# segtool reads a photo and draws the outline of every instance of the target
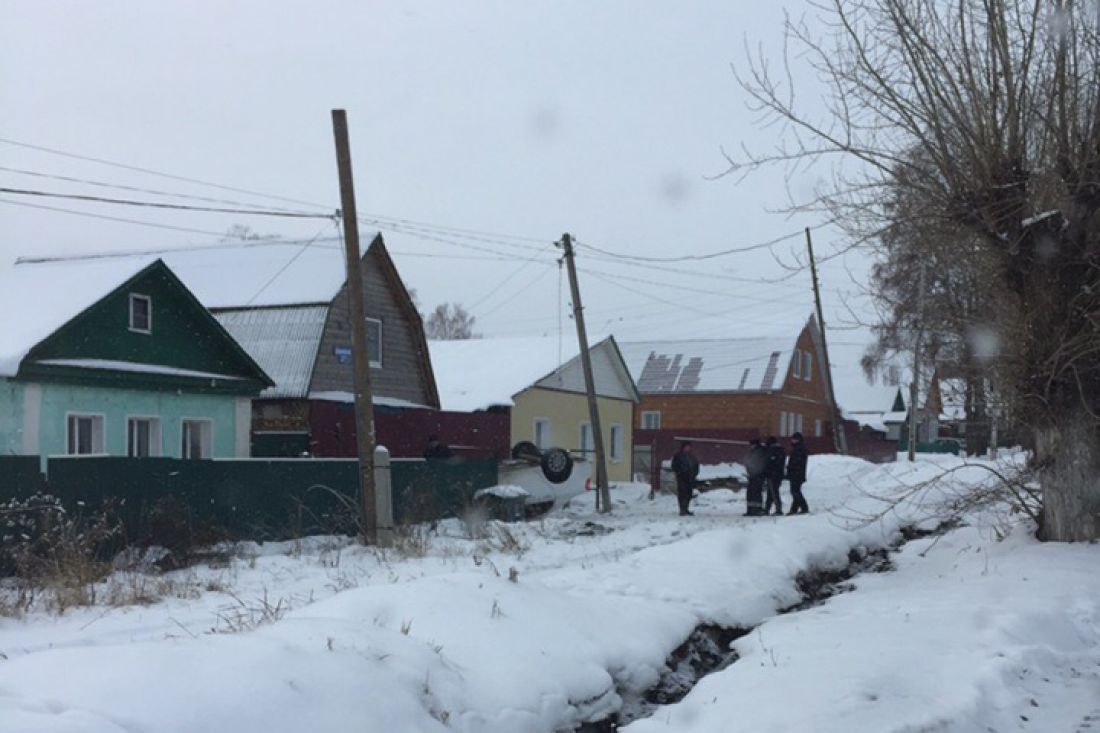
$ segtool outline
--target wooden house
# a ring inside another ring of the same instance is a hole
[[[526,440],[541,448],[562,447],[583,460],[593,460],[594,442],[579,351],[575,344],[563,343],[556,338],[532,337],[524,338],[496,338],[430,342],[443,408],[473,414],[487,412],[508,414],[510,445]],[[630,451],[633,441],[633,411],[640,397],[614,338],[609,337],[590,347],[609,480],[626,481],[631,479]],[[466,441],[478,439],[474,431],[467,432]]]
[[[337,242],[290,243],[255,240],[157,253],[273,381],[251,402],[252,456],[350,456],[355,452],[351,334],[343,250]],[[361,259],[375,415],[398,411],[435,410],[439,404],[421,318],[387,251],[381,234],[363,234],[369,243]],[[380,443],[390,442],[380,421],[376,432]],[[115,256],[122,261],[133,256]]]
[[[84,455],[158,456],[200,459],[249,455],[252,398],[274,383],[162,261],[148,256],[34,263],[24,260],[0,276],[0,454],[51,456]]]

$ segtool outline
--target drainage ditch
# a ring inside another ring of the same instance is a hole
[[[731,628],[705,624],[697,627],[681,645],[670,654],[658,683],[640,695],[622,692],[623,706],[615,715],[598,721],[583,723],[574,730],[578,733],[608,733],[639,719],[649,717],[661,706],[680,702],[703,677],[726,668],[738,660],[738,654],[729,648],[732,642],[752,632],[757,628]],[[866,572],[889,572],[896,569],[890,556],[911,540],[943,533],[955,526],[946,522],[933,530],[923,530],[912,527],[901,528],[902,539],[889,547],[870,549],[860,546],[849,551],[847,566],[836,569],[813,569],[799,573],[795,581],[803,600],[779,610],[776,615],[798,612],[820,605],[833,596],[854,590],[853,578]]]

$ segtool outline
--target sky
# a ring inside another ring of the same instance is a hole
[[[784,215],[789,192],[805,196],[829,171],[761,171],[743,181],[714,176],[726,167],[720,149],[773,146],[781,133],[748,109],[729,65],[745,61],[746,47],[780,54],[783,13],[806,14],[809,6],[724,1],[646,2],[214,2],[206,0],[158,2],[0,0],[0,187],[221,207],[283,209],[326,216],[339,207],[330,109],[347,109],[359,213],[380,225],[402,276],[426,311],[443,302],[463,303],[477,319],[476,330],[488,336],[572,333],[567,282],[561,277],[554,243],[566,231],[577,237],[581,289],[589,330],[626,339],[769,335],[799,327],[813,311],[809,274],[782,269],[804,246],[801,228],[820,224],[819,217]],[[233,226],[248,226],[254,233],[315,242],[339,255],[333,221],[143,208],[0,193],[0,269],[19,256],[168,248],[217,242]],[[850,323],[849,303],[860,312],[869,259],[863,252],[827,261],[820,268],[828,324]],[[665,264],[610,258],[596,250],[642,257],[692,256],[770,240],[793,235],[770,250]],[[813,231],[819,256],[844,244],[828,227]],[[150,226],[31,207],[26,204],[138,220]],[[174,176],[155,175],[74,157],[94,158]],[[837,341],[866,339],[865,333],[837,329]],[[798,79],[806,99],[819,94],[811,79]],[[248,205],[206,202],[163,194],[198,196]],[[112,184],[95,185],[40,174]]]

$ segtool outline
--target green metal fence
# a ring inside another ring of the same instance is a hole
[[[0,455],[0,502],[12,498],[23,498],[31,495],[43,488],[44,479],[40,467],[40,460],[38,456]]]
[[[351,530],[358,492],[357,464],[354,460],[260,459],[193,461],[164,458],[99,457],[51,457],[46,465],[50,491],[66,506],[94,510],[111,503],[123,522],[129,541],[140,541],[156,531],[156,522],[183,519],[193,530],[202,530],[199,541],[219,538],[271,540]],[[426,521],[460,515],[478,489],[497,483],[497,468],[495,460],[432,462],[394,460],[391,466],[395,519],[398,523]]]

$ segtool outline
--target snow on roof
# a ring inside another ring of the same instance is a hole
[[[328,307],[315,305],[220,311],[214,314],[220,323],[274,381],[276,385],[261,392],[260,398],[303,398],[308,393],[315,360],[323,333]]]
[[[512,397],[578,355],[580,349],[569,339],[563,339],[559,358],[559,339],[555,337],[517,337],[513,338],[488,338],[450,341],[429,341],[429,349],[442,409],[454,411],[474,411],[496,406],[513,406]]]
[[[91,306],[153,262],[156,258],[146,256],[114,260],[94,260],[58,263],[22,264],[0,272],[0,313],[4,313],[0,336],[0,376],[14,376],[29,350],[53,333],[70,320]]]
[[[311,303],[326,303],[333,298],[345,281],[345,264],[342,247],[329,242],[317,242],[307,246],[305,242],[277,242],[258,240],[187,249],[165,250],[148,253],[115,253],[77,258],[59,258],[48,263],[59,268],[97,262],[151,261],[155,257],[161,258],[206,308],[254,307]],[[375,240],[376,232],[362,231],[361,242],[366,246]],[[15,269],[17,271],[33,260],[23,260]]]
[[[33,363],[51,366],[57,366],[97,370],[104,370],[189,377],[206,379],[243,380],[244,377],[158,365],[102,359],[86,358],[61,359],[38,360]]]
[[[621,342],[619,346],[628,367],[641,393],[673,392],[716,392],[769,390],[781,387],[787,372],[797,337],[796,332],[784,339],[768,338],[712,339]]]
[[[861,363],[866,347],[862,344],[830,343],[829,352],[832,378],[836,400],[844,416],[876,430],[884,430],[895,404],[899,389],[898,384],[886,384],[880,376],[872,380],[868,379]]]

